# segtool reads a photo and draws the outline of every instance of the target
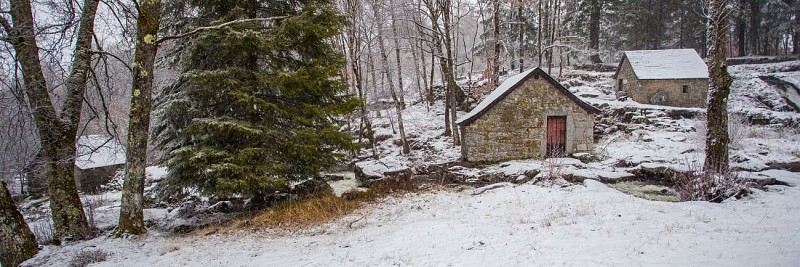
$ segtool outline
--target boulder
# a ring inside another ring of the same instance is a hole
[[[320,179],[309,179],[295,185],[292,189],[292,193],[297,195],[300,198],[309,198],[333,193],[332,187],[326,182]]]

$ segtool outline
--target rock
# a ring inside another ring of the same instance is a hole
[[[341,198],[349,201],[352,201],[358,198],[358,195],[356,191],[350,191],[343,193],[341,196]]]
[[[634,117],[640,116],[638,112],[625,112],[623,116],[622,117],[622,122],[629,123],[633,122]]]
[[[355,164],[353,170],[357,180],[359,180],[362,184],[366,184],[370,181],[381,179],[384,177],[377,173],[367,172],[365,172],[363,168],[358,164]]]
[[[590,153],[583,152],[579,153],[576,153],[572,154],[572,157],[579,160],[583,163],[587,163],[597,161],[599,158],[595,155],[594,155]]]
[[[631,173],[636,176],[636,180],[649,182],[662,185],[673,185],[676,179],[676,178],[682,174],[670,168],[663,166],[645,166],[645,164],[641,164],[638,168],[631,171]]]
[[[767,165],[772,169],[778,169],[785,170],[793,172],[800,172],[800,161],[795,161],[797,162],[779,163],[771,163]]]
[[[231,211],[232,209],[232,203],[229,201],[221,201],[212,205],[207,208],[207,212],[214,213],[227,213]]]
[[[703,114],[703,110],[678,109],[670,109],[666,111],[666,115],[672,119],[693,119]]]
[[[471,193],[473,196],[482,194],[487,191],[495,189],[500,188],[507,186],[512,185],[512,184],[504,182],[505,183],[497,183],[481,187],[476,189]]]
[[[513,183],[518,184],[524,184],[529,182],[533,180],[541,171],[537,169],[532,169],[527,171],[522,175],[518,176],[513,182]]]
[[[633,117],[632,117],[630,122],[638,124],[649,124],[652,122],[645,116],[635,116]]]
[[[384,178],[387,179],[398,180],[411,179],[413,173],[412,169],[408,168],[402,168],[404,169],[388,171],[384,173]]]
[[[331,186],[326,182],[322,180],[316,179],[309,179],[298,184],[293,187],[292,193],[296,194],[299,198],[307,198],[319,196],[326,194],[332,194],[333,190]]]

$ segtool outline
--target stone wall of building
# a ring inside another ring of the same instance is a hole
[[[640,80],[641,86],[637,93],[632,93],[632,98],[638,102],[659,105],[683,107],[696,107],[700,108],[705,107],[708,88],[708,79],[685,79],[681,80]],[[686,92],[683,92],[683,86],[686,86]]]
[[[83,169],[75,168],[75,177],[77,186],[80,191],[86,193],[97,193],[101,188],[101,186],[106,184],[112,180],[118,171],[123,169],[125,165],[112,165],[110,166],[100,167],[89,169]]]
[[[532,158],[541,158],[545,156],[546,146],[546,127],[548,116],[567,116],[566,153],[591,151],[593,143],[593,129],[594,117],[543,78],[536,79],[532,77],[469,125],[461,128],[463,141],[462,146],[462,155],[464,160],[476,162],[492,162],[515,159]]]
[[[639,80],[635,75],[629,63],[625,60],[618,71],[615,86],[620,94],[627,96],[639,103],[670,106],[685,107],[705,107],[708,87],[708,79],[657,80]],[[684,86],[687,86],[685,94],[683,90]],[[622,80],[622,88],[620,88],[620,80]]]

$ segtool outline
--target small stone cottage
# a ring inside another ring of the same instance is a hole
[[[598,113],[597,109],[579,99],[541,69],[535,68],[509,78],[491,93],[470,112],[458,120],[462,136],[462,159],[466,161],[479,162],[492,162],[517,159],[559,156],[572,153],[591,151],[593,142],[594,113]]]
[[[617,71],[614,77],[616,81],[615,86],[619,95],[627,96],[638,103],[682,107],[705,107],[709,81],[707,65],[694,49],[671,49],[669,50],[653,50],[625,51],[621,60]]]
[[[115,174],[123,168],[126,160],[126,152],[124,146],[114,137],[102,135],[88,135],[79,137],[76,143],[77,151],[77,157],[75,163],[75,176],[78,187],[81,191],[93,193],[100,189],[100,186],[105,184],[114,178]]]

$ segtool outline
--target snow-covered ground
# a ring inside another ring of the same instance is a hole
[[[92,266],[485,266],[547,266],[564,265],[587,266],[632,266],[655,265],[690,266],[794,266],[800,259],[800,208],[797,204],[800,194],[799,187],[774,186],[767,192],[759,191],[744,199],[716,204],[704,202],[669,203],[644,200],[621,193],[589,179],[586,184],[560,188],[542,187],[534,185],[506,186],[473,196],[471,191],[443,190],[391,198],[316,230],[313,234],[281,234],[246,231],[208,235],[170,236],[153,231],[143,237],[128,239],[100,238],[63,247],[48,247],[28,264],[44,266],[64,266],[80,250],[101,249],[111,253],[108,260]],[[782,179],[796,186],[800,183],[800,174],[785,174]]]

